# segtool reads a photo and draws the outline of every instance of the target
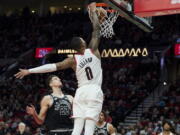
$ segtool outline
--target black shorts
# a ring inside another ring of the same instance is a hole
[[[67,131],[63,132],[49,132],[48,135],[71,135],[72,133],[72,131]]]

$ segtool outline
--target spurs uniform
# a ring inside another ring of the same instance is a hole
[[[110,125],[106,122],[100,127],[96,125],[94,133],[94,135],[109,135],[108,126]]]
[[[79,54],[77,54],[73,57],[75,57],[76,65],[76,75],[78,82],[78,89],[77,89],[73,103],[73,117],[86,118],[90,118],[96,121],[97,121],[100,113],[102,109],[103,98],[103,94],[101,89],[102,79],[102,72],[101,63],[100,59],[95,56],[91,50],[92,49],[86,49],[83,55]]]
[[[72,114],[72,106],[69,100],[66,95],[62,98],[56,97],[52,95],[49,95],[52,97],[53,101],[53,102],[52,106],[48,109],[47,114],[45,121],[45,124],[49,132],[49,135],[71,135],[71,134],[73,127],[73,123],[71,118]]]

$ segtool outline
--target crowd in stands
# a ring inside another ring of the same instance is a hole
[[[10,58],[15,57],[15,58],[19,56],[26,51],[32,48],[39,47],[41,47],[60,46],[61,48],[67,45],[67,41],[75,34],[80,36],[89,34],[88,30],[86,30],[90,28],[85,24],[90,20],[88,20],[88,16],[83,14],[84,13],[70,13],[62,14],[46,15],[48,16],[41,17],[36,14],[30,14],[30,10],[26,9],[25,10],[22,14],[22,15],[15,14],[15,13],[9,16],[0,16],[1,25],[0,26],[0,43],[2,46],[0,52],[0,58]]]
[[[158,84],[158,79],[159,74],[158,73],[158,69],[156,64],[152,62],[148,63],[143,63],[143,61],[135,60],[130,60],[126,59],[123,61],[109,59],[104,61],[109,61],[108,64],[103,63],[104,76],[103,77],[103,89],[105,93],[104,110],[108,109],[110,115],[112,116],[114,125],[118,125],[118,122],[123,120],[124,116],[128,113],[128,110],[130,110],[143,100],[146,97],[151,93]],[[108,107],[111,106],[111,108]]]
[[[32,14],[28,8],[25,8],[21,14],[13,13],[9,16],[3,15],[5,16],[0,16],[0,42],[1,46],[0,53],[0,58],[16,58],[28,50],[32,48],[39,47],[53,46],[63,48],[67,48],[68,41],[74,36],[82,36],[85,40],[89,40],[91,35],[91,24],[87,14],[81,11],[74,13],[63,13],[55,14],[51,15],[50,13],[46,16],[41,17],[36,14]],[[179,34],[178,16],[172,16],[154,17],[153,22],[154,29],[152,33],[146,33],[144,32],[133,24],[119,17],[114,26],[114,28],[116,35],[112,40],[102,40],[103,47],[111,47],[113,43],[118,45],[118,47],[143,46],[147,46],[150,44],[168,44],[174,39],[178,38]],[[170,22],[166,20],[172,20]]]
[[[138,62],[134,60],[125,60],[122,64],[118,64],[114,63],[118,60],[103,60],[104,76],[103,85],[103,89],[105,94],[104,109],[108,115],[108,122],[112,122],[115,127],[117,128],[117,132],[121,135],[156,135],[162,131],[162,121],[167,120],[171,121],[173,126],[176,133],[180,133],[180,121],[179,117],[180,113],[180,103],[179,99],[180,95],[180,84],[171,85],[168,91],[164,93],[160,100],[145,112],[143,114],[141,118],[138,123],[134,126],[126,127],[119,125],[119,122],[122,122],[124,117],[128,111],[129,111],[151,93],[158,83],[158,74],[155,67],[152,66],[153,63],[148,63]],[[38,134],[40,130],[39,126],[35,123],[33,119],[25,113],[25,109],[27,105],[31,104],[35,105],[38,110],[39,106],[39,103],[42,96],[50,92],[47,88],[45,84],[45,80],[50,74],[42,74],[40,75],[32,75],[27,77],[22,80],[18,80],[11,77],[8,81],[1,83],[0,87],[1,91],[0,98],[0,135],[14,135],[14,133],[18,132],[18,124],[23,121],[26,125],[26,129],[29,134]],[[64,86],[63,88],[64,92],[73,95],[77,86],[73,72],[69,75],[69,71],[64,71],[57,73],[62,79]],[[113,66],[109,67],[104,61],[109,61]],[[151,66],[151,69],[146,68]]]
[[[103,89],[105,95],[104,110],[108,113],[109,117],[109,122],[112,122],[116,127],[120,121],[123,121],[124,116],[131,110],[140,102],[151,93],[158,83],[158,77],[157,68],[155,63],[147,63],[139,62],[139,60],[126,60],[116,64],[117,60],[109,60],[107,59],[102,62],[102,66],[104,70]],[[27,124],[28,129],[30,129],[34,134],[37,126],[31,117],[27,116],[25,109],[27,105],[34,104],[38,109],[41,97],[46,94],[50,93],[46,85],[46,79],[49,74],[43,74],[39,75],[32,75],[27,77],[22,80],[18,80],[12,77],[8,80],[2,83],[0,87],[1,91],[0,98],[0,121],[4,123],[7,127],[9,132],[14,133],[16,130],[19,122],[22,121]],[[64,92],[69,94],[74,95],[75,91],[77,87],[75,75],[70,69],[69,71],[62,71],[54,74],[59,75],[63,82],[64,87],[63,88]],[[109,68],[108,64],[114,65]],[[150,70],[146,67],[151,65]],[[108,61],[109,64],[106,63]]]
[[[105,94],[104,109],[109,116],[108,121],[113,123],[117,129],[117,132],[122,135],[137,134],[134,132],[142,132],[146,135],[148,131],[157,132],[153,131],[158,127],[158,121],[166,118],[175,119],[174,123],[179,131],[180,122],[178,117],[179,111],[178,102],[176,96],[178,92],[178,88],[174,89],[174,93],[167,93],[158,104],[149,109],[151,110],[143,114],[143,118],[135,127],[131,127],[128,129],[118,126],[119,121],[123,121],[124,117],[146,97],[152,92],[159,82],[159,76],[158,61],[155,59],[150,59],[149,57],[143,59],[119,58],[115,59],[109,58],[102,60],[103,74],[103,84],[102,88]],[[68,41],[72,36],[83,36],[87,41],[90,39],[91,25],[87,15],[81,12],[77,13],[71,13],[48,15],[40,18],[37,14],[30,14],[27,8],[21,15],[15,14],[8,16],[0,16],[0,42],[1,46],[0,53],[0,59],[16,58],[30,49],[37,47],[45,47],[53,46],[67,49]],[[27,77],[22,80],[18,80],[12,77],[4,82],[0,82],[0,135],[17,135],[19,131],[18,126],[21,121],[26,124],[26,132],[30,135],[38,135],[40,131],[39,126],[34,122],[32,118],[27,115],[25,111],[26,106],[33,103],[38,108],[41,97],[49,92],[45,84],[45,80],[49,74],[44,74],[42,75],[32,75]],[[173,16],[168,17],[163,17],[155,19],[155,29],[153,33],[145,33],[135,26],[126,21],[121,18],[115,25],[116,36],[111,40],[102,39],[100,48],[116,47],[147,46],[152,43],[168,43],[177,38],[179,32],[176,28],[176,19],[172,20],[171,24],[166,18],[177,18]],[[62,80],[64,85],[63,90],[67,93],[74,95],[77,85],[74,73],[68,73],[72,71],[62,71],[54,74],[58,74]],[[24,67],[29,67],[29,65],[25,65]],[[161,113],[167,112],[166,115]],[[149,112],[153,112],[153,114],[149,114]]]
[[[172,84],[167,92],[164,93],[160,100],[151,107],[146,111],[144,112],[139,121],[135,126],[131,126],[127,128],[122,127],[124,126],[119,126],[118,129],[118,133],[119,131],[120,135],[136,135],[137,133],[141,135],[156,135],[162,132],[162,125],[163,121],[167,121],[171,123],[172,127],[171,132],[172,132],[178,135],[180,134],[180,116],[179,118],[180,112],[180,84],[178,81],[176,84]]]
[[[49,74],[45,74],[47,75],[42,75],[32,76],[25,78],[22,80],[18,80],[12,77],[7,80],[4,82],[0,84],[1,93],[0,96],[0,130],[0,135],[16,135],[16,132],[18,132],[18,124],[23,121],[26,125],[26,130],[28,130],[29,134],[33,135],[40,131],[39,126],[34,122],[33,118],[27,115],[26,112],[26,106],[31,104],[35,105],[38,111],[40,106],[39,106],[41,98],[45,95],[51,93],[51,91],[47,88],[46,83],[46,79]],[[63,90],[67,93],[72,94],[73,96],[76,86],[75,81],[73,81],[67,78],[72,78],[74,77],[70,75],[66,77],[65,78],[64,72],[61,72],[59,76],[62,78],[64,86]]]

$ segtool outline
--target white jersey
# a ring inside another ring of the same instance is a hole
[[[170,135],[174,135],[171,131],[170,134]],[[163,135],[162,131],[159,135]]]
[[[95,56],[92,52],[91,49],[85,49],[85,50],[84,54],[80,55],[82,54],[77,54],[75,55],[76,65],[76,75],[78,82],[78,87],[83,87],[81,86],[92,84],[99,85],[101,88],[102,80],[102,72],[101,63],[100,59]]]

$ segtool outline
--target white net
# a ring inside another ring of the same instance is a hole
[[[104,21],[100,24],[101,30],[100,31],[100,35],[105,38],[112,38],[115,34],[113,29],[113,25],[117,19],[119,15],[120,14],[116,11],[117,12],[112,12],[108,15],[110,16],[108,16],[103,19]]]

